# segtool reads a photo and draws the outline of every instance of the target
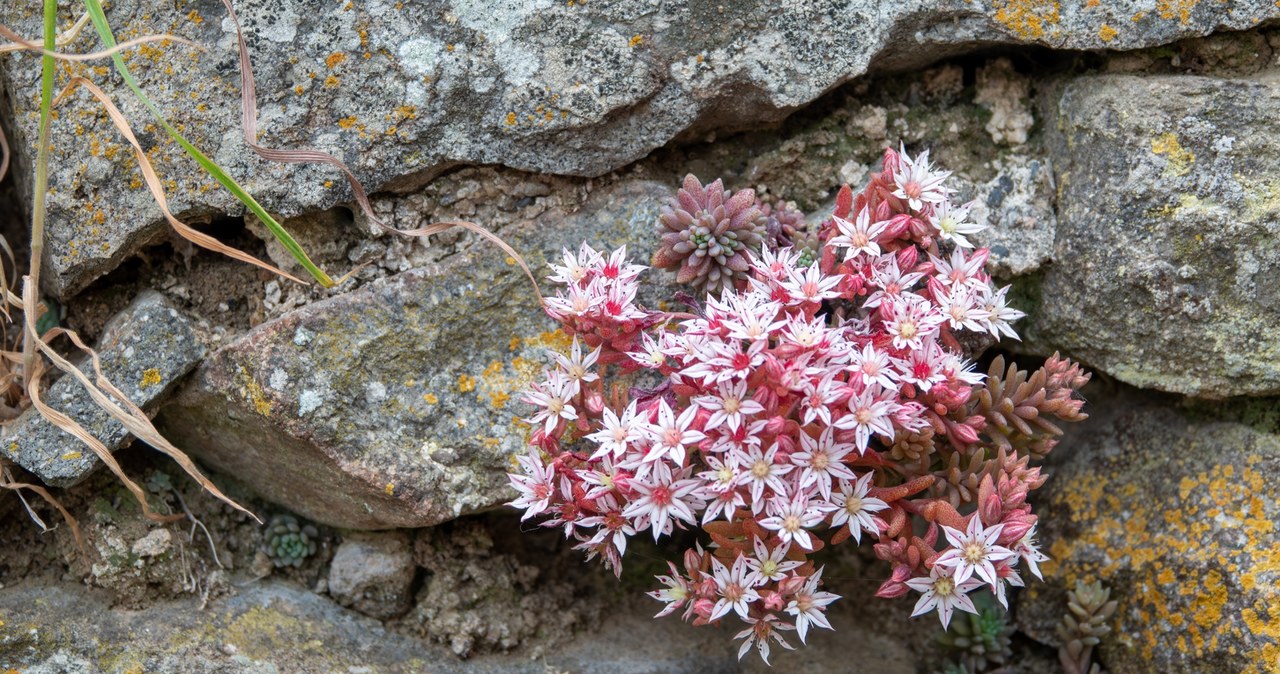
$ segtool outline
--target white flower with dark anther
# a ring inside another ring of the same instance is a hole
[[[517,508],[527,509],[521,520],[527,520],[547,510],[555,493],[555,471],[548,469],[535,449],[531,449],[527,455],[516,458],[525,475],[507,474],[511,484],[519,493],[519,497],[507,504]]]
[[[591,371],[601,352],[600,346],[584,356],[579,342],[576,336],[572,340],[570,356],[566,356],[556,352],[552,352],[559,370],[569,384],[573,394],[577,395],[581,389],[581,384],[595,381],[599,379],[599,375]]]
[[[746,558],[746,563],[756,576],[758,585],[771,581],[781,581],[791,571],[801,566],[803,562],[786,560],[786,555],[790,547],[788,543],[782,543],[778,545],[770,552],[763,540],[756,538],[753,543],[755,557]]]
[[[823,568],[819,568],[813,575],[809,576],[802,588],[797,592],[786,608],[786,612],[794,616],[798,635],[802,642],[806,642],[807,632],[811,624],[828,629],[833,629],[825,616],[825,607],[841,597],[836,594],[819,590]]]
[[[981,249],[970,255],[966,255],[963,249],[954,249],[948,259],[944,259],[930,254],[930,260],[936,269],[932,278],[944,286],[967,285],[976,290],[981,290],[988,285],[984,267],[990,252],[986,249]]]
[[[775,515],[758,520],[759,525],[766,529],[778,532],[779,538],[784,542],[789,543],[793,542],[806,550],[814,550],[812,538],[808,529],[815,526],[825,518],[825,510],[812,502],[804,493],[798,493],[790,501],[778,496],[770,502]]]
[[[750,611],[749,604],[760,599],[759,594],[753,589],[757,583],[755,575],[748,566],[744,556],[739,555],[731,568],[726,566],[717,559],[712,558],[713,578],[716,584],[719,597],[708,620],[714,621],[724,616],[731,610],[735,611],[740,618],[747,620]]]
[[[913,160],[905,151],[905,147],[900,145],[899,158],[899,170],[893,175],[897,188],[892,194],[896,197],[907,201],[911,210],[921,211],[925,203],[939,204],[945,201],[950,190],[942,184],[951,175],[951,171],[933,171],[928,161],[929,150],[925,150]]]
[[[743,423],[745,417],[764,411],[764,407],[747,395],[747,385],[745,381],[720,382],[715,393],[711,395],[694,397],[693,401],[696,405],[712,412],[703,429],[708,432],[726,424],[731,431],[736,431]]]
[[[975,512],[971,517],[965,532],[944,525],[941,527],[948,541],[953,547],[947,550],[934,561],[935,567],[940,566],[954,570],[954,578],[957,583],[963,583],[975,575],[988,583],[995,589],[1000,582],[994,567],[994,563],[1015,556],[1015,552],[996,543],[1003,529],[1003,523],[984,528],[979,516]]]
[[[977,609],[966,593],[981,586],[980,582],[971,579],[958,584],[951,575],[951,570],[935,564],[929,577],[919,577],[906,580],[906,586],[923,593],[915,606],[912,617],[918,616],[936,609],[944,629],[948,627],[955,608],[978,615]]]
[[[878,349],[872,343],[867,343],[860,350],[855,349],[850,352],[850,361],[847,368],[852,375],[852,379],[861,383],[865,386],[877,384],[887,390],[896,390],[898,386],[897,373],[891,366],[891,358],[888,352]]]
[[[693,594],[688,582],[673,563],[669,562],[670,575],[660,575],[655,577],[664,587],[664,589],[651,591],[646,594],[652,598],[667,604],[654,618],[660,618],[670,614],[685,604]]]
[[[964,329],[974,332],[987,332],[989,313],[986,308],[984,299],[980,292],[969,286],[962,284],[950,286],[948,291],[935,296],[940,312],[952,330]]]
[[[910,350],[905,359],[892,359],[898,371],[901,381],[911,384],[924,392],[928,392],[933,386],[947,379],[943,368],[947,363],[947,353],[939,347],[937,342],[932,340],[924,343],[923,348]]]
[[[793,306],[805,303],[818,303],[824,300],[838,297],[840,293],[835,289],[842,279],[841,275],[825,275],[817,263],[805,268],[793,270],[787,277],[780,281],[780,285],[788,294],[788,305]]]
[[[626,244],[611,253],[607,260],[601,255],[597,255],[593,268],[606,280],[613,281],[630,282],[635,280],[648,266],[631,264],[626,260],[627,252]]]
[[[838,429],[855,431],[855,445],[860,454],[866,453],[873,433],[878,434],[891,442],[895,435],[891,417],[898,408],[896,391],[887,391],[875,385],[867,387],[860,393],[851,397],[848,404],[849,412],[834,421],[833,426]]]
[[[980,292],[980,307],[983,311],[983,316],[987,331],[998,339],[1002,335],[1021,341],[1020,338],[1012,327],[1012,322],[1024,318],[1026,313],[1008,306],[1007,301],[1007,294],[1012,286],[1006,286],[996,291],[988,285],[984,292]]]
[[[619,556],[625,554],[627,539],[637,533],[622,514],[620,507],[612,494],[607,494],[595,502],[595,507],[602,514],[584,518],[579,522],[582,527],[599,527],[596,533],[587,542],[592,545],[598,545],[603,543],[607,540],[611,542]]]
[[[706,437],[702,432],[690,428],[698,409],[694,406],[688,407],[677,416],[664,399],[658,399],[658,419],[656,424],[646,424],[646,430],[652,443],[644,460],[648,463],[667,456],[676,467],[683,465],[687,452],[687,446],[702,440]]]
[[[562,249],[563,259],[566,265],[562,266],[553,264],[549,265],[555,273],[546,278],[551,281],[571,286],[584,280],[590,272],[592,266],[598,263],[601,255],[584,241],[576,256],[566,248]]]
[[[702,483],[695,479],[675,479],[687,473],[683,471],[674,473],[663,463],[657,463],[647,480],[633,479],[629,485],[638,495],[623,511],[623,515],[631,520],[636,531],[650,528],[656,542],[661,535],[670,533],[676,519],[692,524],[698,523],[693,513],[702,508],[704,504],[694,495]]]
[[[854,444],[837,442],[834,437],[834,429],[828,425],[816,439],[804,432],[800,432],[800,452],[794,452],[790,457],[793,464],[801,468],[798,485],[801,491],[815,484],[823,499],[830,500],[832,479],[856,480],[856,476],[843,462],[844,458],[854,450]]]
[[[879,289],[871,293],[863,303],[863,308],[870,309],[878,307],[882,302],[896,298],[909,291],[925,276],[919,272],[904,273],[900,268],[895,253],[882,255],[872,274],[872,284]]]
[[[526,421],[532,424],[544,423],[544,433],[550,434],[561,419],[572,421],[577,419],[577,411],[570,402],[575,395],[569,382],[558,371],[550,371],[545,381],[540,384],[534,384],[532,390],[525,393],[523,400],[540,408],[536,414]]]
[[[764,491],[767,487],[776,495],[786,494],[786,487],[781,477],[796,468],[789,463],[783,463],[776,461],[778,446],[775,442],[765,452],[757,445],[748,447],[744,450],[734,450],[732,460],[743,469],[737,476],[737,485],[749,485],[751,494],[753,513],[758,514],[765,507]]]
[[[963,235],[976,233],[985,230],[985,226],[966,221],[974,201],[960,206],[954,206],[945,198],[942,202],[935,204],[933,214],[929,218],[929,222],[937,231],[940,239],[952,241],[958,246],[964,248],[973,248],[973,244]]]
[[[865,531],[880,536],[880,525],[884,522],[874,514],[889,507],[886,502],[878,498],[868,496],[871,481],[875,473],[869,472],[852,482],[840,481],[839,490],[832,494],[832,502],[838,507],[834,512],[831,525],[835,527],[847,525],[856,543],[860,543],[861,533]]]
[[[762,660],[767,664],[770,651],[770,640],[775,641],[785,649],[794,650],[794,647],[787,643],[779,631],[796,629],[793,625],[779,621],[777,617],[770,613],[761,618],[748,618],[744,620],[752,625],[735,635],[734,639],[745,639],[738,652],[739,661],[754,643]]]
[[[877,240],[887,227],[887,222],[871,222],[869,209],[863,207],[852,221],[837,217],[833,218],[838,233],[827,242],[828,246],[848,248],[844,260],[848,260],[862,254],[874,257],[879,256],[881,252]]]
[[[636,401],[632,399],[619,418],[607,405],[602,412],[602,429],[585,437],[600,446],[592,456],[592,460],[607,456],[621,457],[633,443],[637,443],[647,438],[645,421],[636,415]]]

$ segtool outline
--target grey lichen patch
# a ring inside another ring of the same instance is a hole
[[[95,348],[102,364],[102,374],[133,402],[146,411],[153,411],[178,379],[190,371],[205,354],[205,347],[199,339],[190,320],[160,294],[148,290],[138,296],[127,308],[109,322]],[[74,437],[51,424],[33,408],[5,427],[0,442],[7,456],[52,486],[71,486],[85,478],[100,462],[96,454]],[[44,392],[43,401],[69,416],[113,451],[125,446],[131,438],[124,427],[93,401],[80,383],[65,374]],[[86,360],[80,367],[92,381],[94,377],[91,363]]]
[[[1037,349],[1062,349],[1132,385],[1211,398],[1280,393],[1280,339],[1273,328],[1280,315],[1280,287],[1270,280],[1280,268],[1280,201],[1270,175],[1276,174],[1280,91],[1270,79],[1231,80],[1189,76],[1146,77],[1111,75],[1079,78],[1064,87],[1053,126],[1061,130],[1052,155],[1060,196],[1055,262],[1045,273],[1041,307],[1033,331],[1043,338]]]

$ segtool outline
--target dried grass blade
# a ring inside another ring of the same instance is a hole
[[[162,184],[149,160],[121,112],[99,87],[83,77],[74,77],[59,95],[55,104],[60,102],[78,86],[83,86],[104,106],[110,119],[131,146],[147,186],[165,218],[182,237],[201,247],[259,267],[301,284],[306,282],[264,261],[220,242],[211,236],[194,229],[177,219],[169,209]]]
[[[212,495],[230,506],[247,514],[261,522],[254,514],[225,495],[207,479],[184,453],[165,439],[138,408],[130,402],[124,403],[131,408],[127,413],[81,371],[41,340],[35,340],[38,348],[56,367],[79,382],[96,404],[134,436],[167,455],[181,466],[188,475]],[[28,393],[43,415],[64,430],[72,434],[91,448],[130,489],[143,505],[144,514],[150,512],[145,502],[145,494],[125,476],[105,446],[68,417],[38,401],[36,386],[28,386]],[[91,356],[96,379],[105,380],[100,370],[96,352],[83,344],[74,332],[59,328],[51,333],[67,335],[79,347]],[[24,288],[24,306],[33,311],[24,312],[26,326],[31,333],[35,332],[34,312],[35,302],[33,288],[28,283]],[[111,390],[118,394],[119,390],[112,385]],[[152,520],[162,516],[149,516]],[[119,400],[128,401],[122,395]],[[37,371],[43,366],[38,364]]]
[[[456,226],[473,231],[496,244],[505,252],[517,261],[532,283],[541,303],[543,297],[537,282],[523,258],[516,250],[495,234],[475,223],[458,221],[437,223],[415,230],[399,230],[382,221],[375,213],[363,185],[344,162],[330,154],[315,149],[285,150],[264,147],[257,142],[258,132],[256,126],[256,90],[251,58],[238,17],[230,0],[222,0],[236,34],[240,67],[241,85],[242,130],[245,143],[263,159],[283,163],[322,163],[334,167],[342,173],[351,188],[354,198],[365,216],[384,230],[405,237],[429,236]],[[347,278],[359,270],[353,270],[341,279]]]
[[[31,51],[60,60],[76,62],[83,62],[108,58],[142,44],[154,42],[170,41],[186,45],[201,51],[207,51],[202,45],[178,36],[166,34],[149,35],[136,38],[118,44],[111,48],[101,51],[81,54],[56,52],[48,50],[38,43],[27,40],[5,25],[0,23],[0,36],[12,41],[10,44],[0,44],[0,53],[20,51]]]
[[[218,182],[265,224],[271,232],[290,254],[318,283],[327,288],[337,285],[324,271],[314,264],[296,241],[252,196],[218,165],[190,142],[172,126],[135,80],[121,56],[117,54],[111,57],[116,70],[137,98],[165,131],[201,168]],[[108,23],[100,0],[83,0],[101,41],[109,48],[116,45],[114,35]],[[285,277],[297,281],[293,276]]]
[[[415,230],[390,230],[406,236],[429,236],[457,226],[474,232],[491,241],[509,255],[520,266],[533,286],[541,305],[544,301],[544,297],[541,292],[540,287],[525,260],[515,249],[497,235],[475,223],[464,221],[447,221],[432,224]]]
[[[44,371],[43,361],[37,360],[32,378],[28,382],[28,396],[36,410],[47,420],[61,430],[73,436],[91,449],[133,495],[140,505],[145,518],[155,521],[173,521],[152,511],[146,499],[145,492],[127,476],[111,452],[104,444],[75,421],[65,414],[48,406],[40,397],[39,382]]]
[[[352,190],[355,199],[366,217],[387,229],[391,229],[376,216],[362,184],[343,162],[330,154],[315,149],[285,150],[264,147],[257,142],[256,116],[256,90],[249,50],[238,17],[230,0],[221,0],[232,22],[237,38],[241,85],[242,129],[245,142],[256,153],[264,159],[281,163],[324,163],[338,169],[344,176]]]

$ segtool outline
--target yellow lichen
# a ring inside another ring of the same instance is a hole
[[[250,402],[257,413],[262,416],[267,417],[271,415],[272,409],[272,402],[267,396],[263,388],[253,377],[247,368],[242,366],[241,369],[241,374],[244,384],[242,390],[242,394]]]
[[[1120,617],[1143,614],[1148,624],[1166,623],[1180,630],[1172,644],[1187,657],[1196,658],[1221,648],[1219,638],[1250,645],[1249,661],[1273,663],[1280,650],[1280,625],[1269,609],[1280,593],[1273,589],[1280,574],[1280,550],[1275,549],[1276,528],[1271,495],[1264,475],[1246,462],[1245,466],[1226,464],[1182,477],[1178,482],[1175,504],[1157,503],[1139,491],[1126,495],[1128,484],[1119,487],[1105,468],[1077,477],[1060,498],[1075,519],[1092,523],[1080,537],[1055,540],[1049,548],[1057,563],[1045,565],[1045,571],[1067,585],[1084,578],[1107,577],[1126,569],[1136,577],[1126,584],[1115,626],[1118,638],[1142,657],[1151,658],[1161,643],[1171,643],[1161,633],[1126,631]],[[1261,592],[1272,600],[1258,600],[1251,609],[1229,606],[1238,591],[1236,584],[1247,593]],[[1254,668],[1249,674],[1260,674],[1268,670]],[[1208,539],[1221,542],[1214,545],[1203,545]],[[1089,551],[1106,550],[1101,557]],[[1231,612],[1240,611],[1238,621]]]
[[[432,393],[425,393],[423,396],[423,400],[429,404],[434,405],[438,403],[439,401],[438,397]]]
[[[1016,35],[1024,39],[1040,39],[1045,37],[1047,28],[1058,23],[1060,19],[1060,6],[1058,0],[1004,0],[995,15],[995,19],[1006,27]]]
[[[1104,43],[1108,43],[1114,39],[1118,35],[1118,31],[1114,28],[1104,23],[1100,28],[1098,33],[1099,37]]]
[[[61,455],[60,459],[67,460],[74,460],[78,459],[82,457],[82,453],[78,451],[72,451]]]
[[[139,384],[140,388],[144,388],[162,383],[162,378],[158,368],[149,368],[144,371]]]
[[[333,52],[325,60],[327,68],[334,69],[344,61],[346,60],[347,54],[343,52]]]
[[[474,391],[476,386],[476,381],[474,377],[466,374],[462,374],[457,378],[456,386],[459,391],[463,393],[468,393]]]
[[[1151,151],[1157,155],[1163,155],[1167,157],[1167,163],[1163,173],[1164,177],[1180,177],[1189,173],[1195,159],[1194,153],[1182,147],[1176,134],[1172,132],[1168,132],[1152,140]]]
[[[1163,19],[1172,19],[1177,18],[1182,25],[1188,25],[1191,12],[1199,0],[1158,0],[1156,4],[1156,11]]]
[[[385,485],[384,491],[387,496],[394,496],[395,484],[390,482]]]

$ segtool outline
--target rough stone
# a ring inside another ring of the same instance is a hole
[[[1275,399],[1266,402],[1267,414],[1257,415],[1254,401],[1224,403],[1208,408],[1177,408],[1147,395],[1133,393],[1089,406],[1101,414],[1062,444],[1074,449],[1043,490],[1037,508],[1042,523],[1039,538],[1053,561],[1043,565],[1046,583],[1030,583],[1015,609],[1020,629],[1035,639],[1057,645],[1054,628],[1066,611],[1065,591],[1078,581],[1102,580],[1120,603],[1100,652],[1107,669],[1118,674],[1153,674],[1178,671],[1211,674],[1273,672],[1280,664],[1280,432]]]
[[[191,321],[163,296],[153,291],[145,291],[107,324],[95,349],[99,355],[103,374],[136,404],[148,413],[153,412],[179,379],[193,368],[205,354],[205,348],[195,332]],[[33,407],[4,429],[0,442],[8,456],[49,485],[63,487],[77,484],[101,463],[98,457],[78,440],[47,421]],[[70,417],[114,451],[125,446],[132,439],[123,426],[95,404],[79,382],[64,375],[44,393],[42,400]],[[93,379],[92,364],[87,360],[79,367]]]
[[[1227,29],[1245,29],[1280,14],[1270,0],[1224,3],[1154,0],[1098,5],[1035,0],[912,0],[903,2],[812,0],[800,2],[689,0],[673,3],[633,0],[607,3],[505,0],[498,5],[462,0],[420,6],[382,1],[359,3],[247,0],[238,4],[255,65],[263,144],[279,147],[318,147],[343,157],[371,189],[408,189],[455,164],[499,164],[531,171],[593,176],[618,168],[675,139],[772,123],[874,65],[881,70],[906,69],[981,46],[1034,44],[1067,49],[1134,49]],[[206,55],[177,44],[150,44],[130,52],[129,63],[160,108],[270,209],[288,215],[318,211],[351,197],[342,180],[329,168],[263,165],[240,139],[237,62],[231,25],[216,0],[172,4],[123,0],[112,4],[108,17],[121,35],[177,33],[210,47]],[[50,206],[49,290],[60,297],[70,296],[160,233],[158,211],[143,189],[133,158],[94,101],[82,93],[66,102],[56,125]],[[198,216],[241,209],[174,146],[148,129],[144,135],[176,211]],[[0,80],[7,91],[21,165],[29,165],[36,127],[37,55],[15,53],[0,61]],[[29,36],[41,34],[38,4],[4,3],[0,21]],[[130,118],[141,124],[148,115],[127,92],[118,97]],[[1019,123],[1012,117],[992,132],[1016,142]],[[90,51],[99,43],[87,29],[69,48]],[[73,64],[59,73],[104,78],[87,64]]]
[[[1280,286],[1273,281],[1280,268],[1280,141],[1280,91],[1273,78],[1227,80],[1196,76],[1107,75],[1077,78],[1065,85],[1050,125],[1060,131],[1051,153],[1060,195],[1054,263],[1046,269],[1027,330],[1031,342],[1044,350],[1059,349],[1134,386],[1212,398],[1280,394]]]
[[[328,578],[328,592],[338,603],[375,618],[384,619],[399,616],[409,609],[413,596],[411,588],[416,570],[409,536],[401,533],[353,533],[346,536],[337,549],[331,562]]]
[[[653,621],[651,604],[620,607],[591,631],[537,658],[523,652],[460,659],[445,649],[390,630],[377,621],[351,612],[324,598],[282,581],[261,581],[201,610],[197,599],[165,602],[141,611],[112,611],[106,593],[79,586],[9,586],[0,596],[0,663],[28,674],[88,674],[132,670],[194,674],[310,674],[322,672],[407,674],[428,671],[443,674],[545,674],[549,672],[579,672],[583,674],[711,674],[826,671],[831,668],[856,674],[904,674],[915,671],[913,653],[870,626],[844,623],[857,617],[844,615],[837,623],[842,632],[815,631],[805,651],[774,651],[772,668],[746,658],[739,664],[730,628],[693,628],[674,619]],[[856,644],[859,658],[849,659],[850,644]]]
[[[542,371],[548,349],[568,347],[554,323],[541,312],[531,286],[514,261],[492,246],[481,245],[442,261],[369,284],[359,290],[318,302],[267,323],[210,356],[161,417],[162,429],[180,446],[210,466],[238,477],[265,497],[318,522],[343,528],[370,529],[429,526],[465,513],[488,509],[511,498],[507,477],[515,452],[523,451],[527,426],[518,419],[526,411],[517,395]],[[501,235],[522,253],[537,276],[545,276],[547,260],[559,260],[561,247],[585,240],[610,249],[626,243],[633,259],[646,262],[653,251],[653,220],[673,190],[653,183],[637,181],[596,193],[579,213],[548,212],[534,221],[507,227]],[[673,288],[640,297],[650,307]],[[666,272],[650,274],[655,288],[674,277]]]

